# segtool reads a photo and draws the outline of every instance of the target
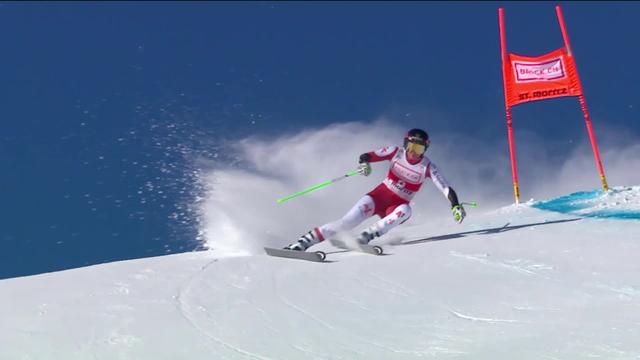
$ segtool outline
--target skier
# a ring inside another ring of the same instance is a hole
[[[440,173],[437,167],[424,155],[430,143],[428,135],[423,129],[410,129],[404,138],[404,147],[395,146],[385,147],[373,152],[364,153],[360,156],[358,170],[363,176],[369,176],[372,170],[369,162],[391,161],[389,171],[383,182],[363,197],[340,219],[315,228],[302,236],[295,242],[285,247],[284,249],[304,251],[313,245],[332,237],[337,233],[353,229],[368,218],[377,214],[381,219],[362,232],[358,237],[358,243],[367,244],[373,239],[382,236],[390,230],[408,220],[411,215],[410,201],[420,189],[426,178],[430,178],[438,189],[447,197],[451,204],[454,220],[461,224],[466,215],[465,209],[459,202],[455,192]]]

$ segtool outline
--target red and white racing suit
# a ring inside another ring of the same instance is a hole
[[[363,197],[340,219],[315,228],[313,232],[318,241],[322,241],[333,236],[339,232],[351,230],[368,218],[377,214],[381,219],[369,228],[369,232],[381,236],[396,226],[406,221],[411,215],[410,202],[419,190],[426,179],[430,178],[437,188],[447,197],[449,193],[449,185],[437,168],[428,158],[424,157],[417,163],[410,163],[407,158],[405,149],[401,147],[391,146],[367,153],[370,162],[390,161],[389,171],[383,182]]]

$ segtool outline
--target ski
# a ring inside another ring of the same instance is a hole
[[[348,246],[343,242],[338,240],[330,239],[331,244],[339,248],[347,250],[359,251],[365,253],[375,255],[383,255],[384,252],[382,247],[377,245],[360,244],[353,246]]]
[[[326,254],[321,251],[310,252],[282,249],[263,247],[266,253],[271,256],[286,258],[297,259],[316,262],[324,262],[326,258]]]

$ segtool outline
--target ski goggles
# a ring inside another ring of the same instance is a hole
[[[408,138],[405,143],[405,147],[407,151],[412,152],[418,155],[421,155],[425,153],[429,145],[429,141],[427,139],[426,143],[423,139],[414,139]]]

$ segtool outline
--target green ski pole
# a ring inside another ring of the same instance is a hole
[[[353,171],[346,174],[331,180],[329,180],[317,185],[301,191],[285,197],[277,199],[277,203],[282,203],[291,199],[305,194],[321,188],[327,186],[336,182],[358,174],[361,172],[358,169]]]
[[[473,201],[474,202],[462,202],[461,205],[468,205],[472,207],[472,208],[476,208],[478,206],[477,202]]]

